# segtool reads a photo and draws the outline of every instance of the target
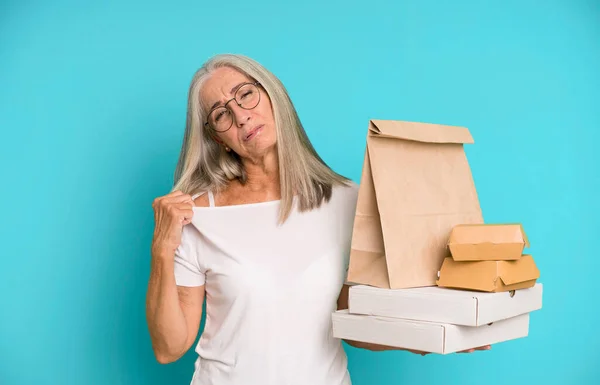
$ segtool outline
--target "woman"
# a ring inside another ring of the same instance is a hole
[[[358,189],[354,183],[332,171],[317,154],[308,139],[284,87],[276,77],[255,61],[239,55],[219,55],[208,61],[194,76],[190,89],[186,132],[176,173],[176,183],[171,193],[156,199],[153,205],[156,220],[152,249],[151,275],[147,298],[147,318],[154,351],[159,362],[168,363],[179,359],[193,345],[199,329],[203,303],[206,298],[206,325],[196,347],[197,359],[191,384],[246,385],[290,384],[333,385],[350,384],[346,356],[340,341],[331,335],[331,312],[347,308],[348,286],[344,284]],[[348,341],[353,346],[382,351],[387,347]]]

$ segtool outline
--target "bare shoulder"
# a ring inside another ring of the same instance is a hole
[[[194,205],[197,207],[207,207],[209,206],[209,202],[208,195],[207,193],[203,193],[194,200]]]

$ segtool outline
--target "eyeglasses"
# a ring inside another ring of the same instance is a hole
[[[209,112],[207,120],[204,124],[210,127],[215,131],[220,132],[225,132],[231,128],[233,121],[233,115],[231,109],[227,105],[233,100],[241,108],[248,110],[255,108],[259,104],[261,96],[260,94],[259,87],[260,83],[258,81],[253,83],[245,83],[240,86],[232,99],[228,100],[223,106],[216,107]]]

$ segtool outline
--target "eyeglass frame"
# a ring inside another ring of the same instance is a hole
[[[237,101],[235,96],[227,101],[221,106],[217,106],[213,108],[207,113],[207,117],[204,126],[208,127],[214,131],[220,133],[227,132],[232,127],[233,123],[233,117],[230,125],[226,130],[218,131],[213,127],[209,123],[209,118],[213,111],[219,108],[225,108],[232,112],[227,106],[231,101],[235,101],[237,106],[245,110],[251,110],[257,107],[261,100],[261,94],[260,89],[262,85],[258,80],[254,82],[246,82],[241,84],[238,88],[235,93],[237,93],[240,89],[246,85],[253,85],[257,87],[258,95],[258,100],[255,106],[251,108],[247,109],[241,106]]]

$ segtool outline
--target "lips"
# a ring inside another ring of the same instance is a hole
[[[244,141],[248,141],[255,137],[258,132],[262,129],[263,125],[258,125],[246,133],[244,137]]]

